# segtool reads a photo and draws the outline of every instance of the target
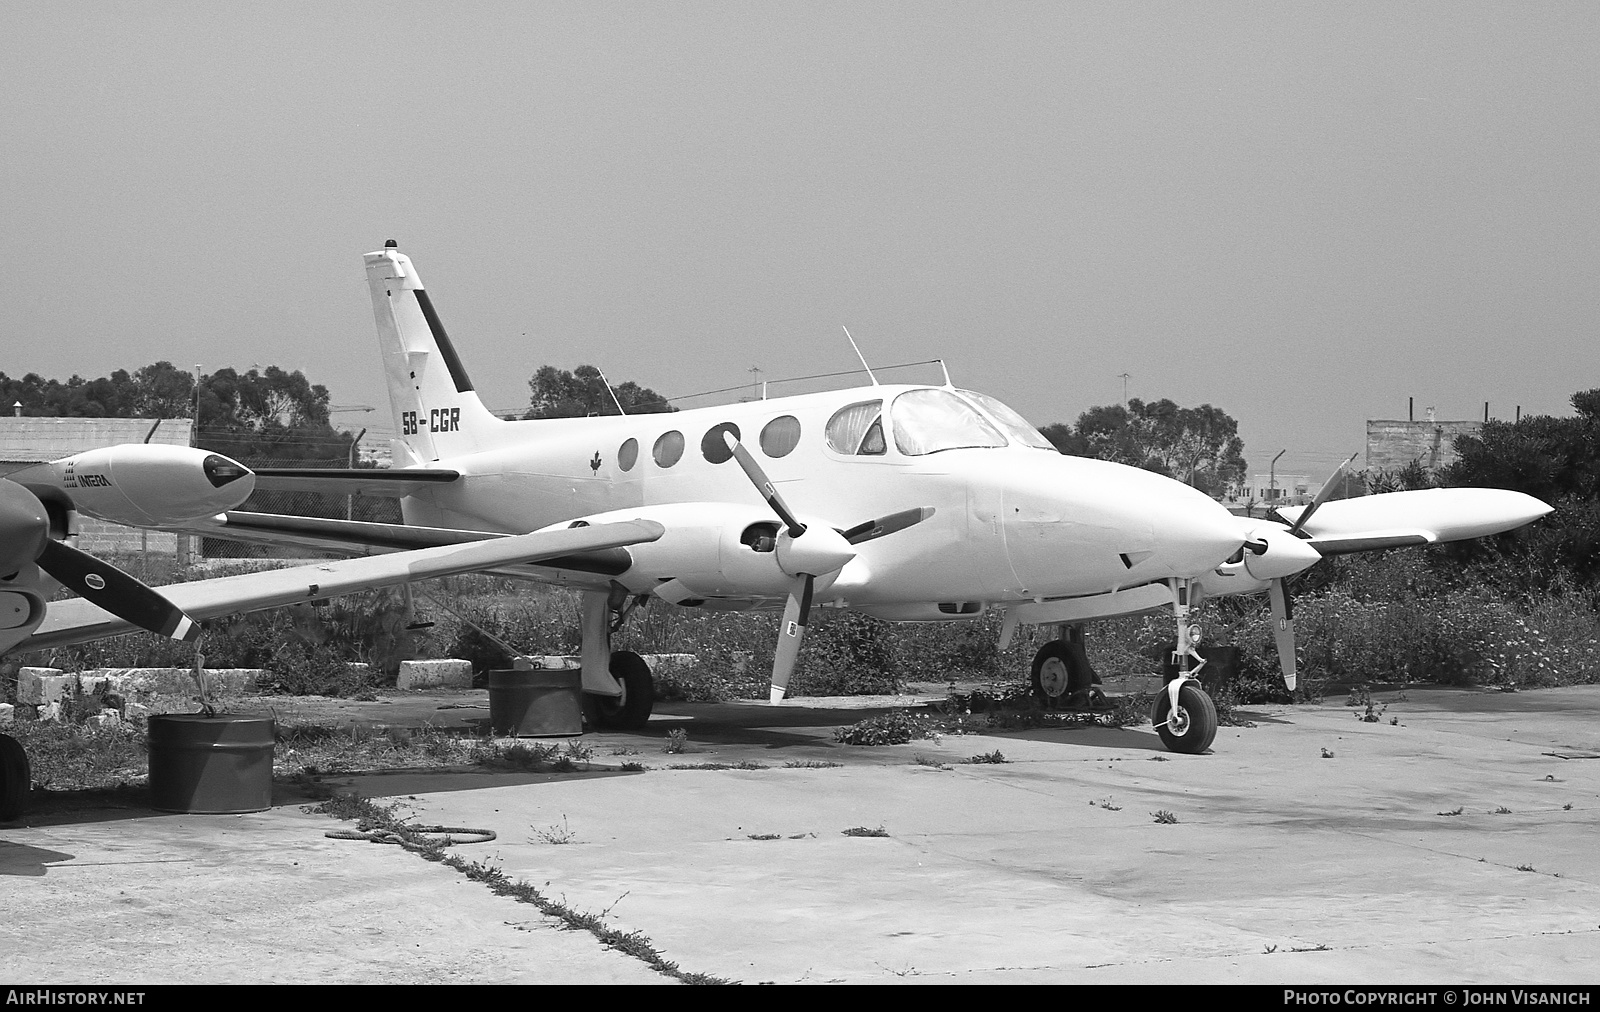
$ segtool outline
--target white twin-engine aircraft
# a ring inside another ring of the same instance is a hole
[[[257,487],[400,495],[405,526],[228,512],[202,529],[207,535],[371,553],[639,520],[661,531],[658,538],[516,568],[523,574],[582,593],[582,677],[594,717],[604,726],[639,727],[652,711],[652,679],[643,660],[608,643],[634,606],[655,598],[683,607],[784,609],[770,686],[774,704],[784,696],[813,605],[846,607],[892,621],[960,621],[1003,608],[1005,642],[1020,624],[1051,624],[1063,630],[1034,660],[1033,685],[1049,704],[1082,697],[1094,679],[1081,643],[1085,620],[1171,608],[1175,619],[1178,673],[1158,699],[1153,720],[1169,749],[1202,753],[1216,734],[1215,709],[1193,676],[1196,635],[1188,616],[1200,596],[1267,590],[1273,595],[1285,678],[1294,685],[1292,622],[1283,580],[1331,554],[1476,537],[1512,529],[1549,512],[1547,505],[1521,493],[1481,488],[1383,494],[1285,512],[1290,522],[1236,518],[1208,496],[1176,480],[1120,464],[1062,455],[1019,414],[991,397],[946,385],[880,385],[668,413],[515,421],[500,420],[483,407],[414,267],[392,242],[364,258],[398,438],[389,471],[259,470]]]

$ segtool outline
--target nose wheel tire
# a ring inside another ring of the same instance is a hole
[[[1162,741],[1170,751],[1187,754],[1200,754],[1209,749],[1216,735],[1218,720],[1214,704],[1206,693],[1195,683],[1187,682],[1180,687],[1176,712],[1171,712],[1171,702],[1166,687],[1159,692],[1152,713],[1152,720]]]
[[[0,822],[15,820],[23,816],[31,785],[31,774],[25,751],[17,740],[7,735],[0,735]]]
[[[636,653],[629,651],[612,652],[609,668],[610,673],[621,685],[623,691],[620,697],[585,694],[585,714],[598,728],[612,730],[636,730],[645,727],[652,712],[654,699],[653,680],[648,664]]]

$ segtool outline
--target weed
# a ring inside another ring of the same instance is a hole
[[[842,763],[828,761],[808,760],[787,761],[783,767],[789,769],[800,768],[811,769],[834,768],[843,767]]]
[[[681,754],[689,751],[687,732],[684,728],[673,728],[668,731],[667,743],[662,751],[668,754]]]
[[[1512,810],[1502,805],[1493,810],[1492,814],[1502,815],[1505,814],[1513,814]]]
[[[533,831],[533,836],[529,837],[528,842],[555,845],[562,845],[576,843],[577,839],[567,822],[567,818],[564,813],[560,825],[552,825],[543,829],[539,829],[529,826]]]
[[[863,826],[854,827],[841,831],[843,835],[850,837],[886,838],[890,835],[882,825],[874,829]]]
[[[1518,864],[1515,869],[1520,872],[1535,872],[1536,870],[1533,866],[1526,864]]]
[[[770,834],[747,834],[748,839],[756,841],[769,841],[782,839],[782,834],[772,833]]]
[[[620,769],[625,772],[643,772],[649,769],[642,763],[630,761],[621,764]]]
[[[556,759],[559,751],[556,745],[547,746],[537,743],[530,745],[519,742],[506,747],[500,752],[500,757],[503,762],[518,769],[530,771],[538,770],[547,763]]]
[[[1459,816],[1463,814],[1464,810],[1464,806],[1463,806],[1451,811],[1442,811],[1435,814],[1447,817]]]
[[[1563,805],[1563,811],[1568,811],[1572,810],[1573,806],[1570,802]]]
[[[575,738],[567,741],[563,747],[563,758],[575,763],[581,763],[587,768],[593,756],[593,748]]]
[[[1331,951],[1329,946],[1325,944],[1308,947],[1291,947],[1288,951],[1292,953]]]
[[[1381,715],[1387,710],[1387,703],[1381,706],[1377,706],[1369,699],[1365,706],[1364,712],[1358,715],[1358,719],[1363,722],[1372,723],[1376,723],[1380,722]],[[1398,724],[1398,718],[1395,718],[1392,722]]]
[[[1159,810],[1151,814],[1155,822],[1159,824],[1176,824],[1179,820],[1175,814],[1166,810]]]
[[[928,767],[940,770],[948,770],[950,767],[936,759],[919,754],[913,757],[914,764]]]
[[[870,746],[905,744],[915,739],[931,737],[937,729],[928,714],[915,714],[908,710],[896,710],[884,714],[868,718],[853,725],[834,729],[834,741],[846,744]]]
[[[1335,757],[1335,753],[1327,748],[1321,748],[1321,758],[1328,759]]]
[[[642,961],[660,973],[691,984],[725,984],[733,981],[704,974],[683,972],[676,963],[665,959],[641,932],[623,932],[605,926],[602,915],[575,911],[563,902],[550,900],[528,882],[511,880],[498,869],[482,862],[468,861],[447,853],[434,859],[461,872],[470,880],[484,883],[497,895],[505,896],[533,905],[543,913],[560,920],[570,929],[588,931],[605,945]]]
[[[1264,948],[1264,954],[1272,954],[1276,952],[1278,947],[1274,944],[1267,944]]]
[[[771,768],[765,765],[749,761],[738,761],[730,763],[724,763],[672,764],[666,768],[674,770],[763,770]]]
[[[5,731],[18,740],[28,754],[33,784],[41,788],[76,789],[120,784],[144,778],[147,771],[146,743],[145,734],[126,721],[102,726],[92,723],[77,725],[43,721],[28,721],[15,723]]]
[[[1122,806],[1117,806],[1112,802],[1111,798],[1107,797],[1091,803],[1097,805],[1102,808],[1111,811],[1118,811],[1122,810]]]
[[[1010,762],[999,749],[989,753],[979,754],[960,761],[963,764],[1005,764]]]

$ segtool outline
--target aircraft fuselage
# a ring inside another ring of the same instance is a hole
[[[595,521],[640,516],[665,522],[669,533],[659,542],[634,548],[635,568],[617,579],[638,594],[669,578],[684,580],[699,597],[749,604],[752,598],[781,598],[788,578],[774,569],[765,580],[762,553],[743,542],[748,529],[777,519],[722,444],[722,431],[734,430],[802,519],[838,528],[915,507],[932,507],[932,516],[908,529],[865,544],[818,598],[897,618],[967,618],[989,604],[1084,595],[1208,572],[1237,550],[1244,538],[1232,515],[1204,494],[1159,474],[1006,440],[1005,444],[908,453],[902,443],[917,438],[896,415],[914,400],[958,397],[944,388],[893,384],[666,413],[510,422],[434,415],[426,424],[486,426],[493,431],[474,434],[492,447],[425,463],[459,469],[461,481],[402,500],[407,523],[520,533],[583,518]],[[862,404],[861,414],[878,414],[883,435],[863,453],[841,450],[840,414]]]

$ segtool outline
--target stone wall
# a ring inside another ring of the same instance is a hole
[[[1417,421],[1391,420],[1367,420],[1366,465],[1369,471],[1380,469],[1395,470],[1417,461],[1431,472],[1458,459],[1453,444],[1456,435],[1476,435],[1482,427],[1482,422],[1469,420],[1431,420]]]

